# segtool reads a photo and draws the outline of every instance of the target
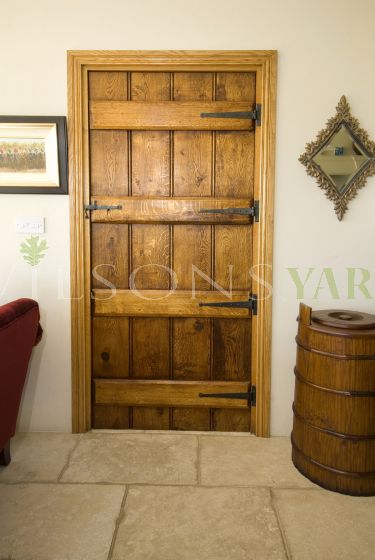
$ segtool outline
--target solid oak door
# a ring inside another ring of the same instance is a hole
[[[94,428],[110,428],[251,431],[251,412],[246,399],[200,398],[199,393],[246,393],[251,385],[251,310],[247,308],[199,306],[200,303],[247,301],[251,296],[252,240],[253,220],[249,215],[201,212],[201,210],[253,206],[255,121],[245,119],[201,118],[201,112],[250,111],[255,105],[255,72],[190,72],[90,71],[89,75],[90,143],[90,205],[118,207],[110,210],[97,208],[86,213],[91,221],[92,310],[92,424]]]

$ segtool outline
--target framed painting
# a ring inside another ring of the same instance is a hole
[[[66,118],[62,116],[55,117],[41,116],[0,116],[0,193],[15,194],[68,194],[67,157],[67,143]]]

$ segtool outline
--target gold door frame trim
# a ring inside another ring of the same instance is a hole
[[[253,382],[257,388],[257,405],[252,411],[252,424],[256,435],[266,437],[270,435],[270,391],[271,369],[272,281],[274,179],[277,51],[68,51],[68,114],[71,247],[72,410],[72,432],[85,432],[91,428],[91,328],[90,259],[90,220],[85,220],[83,206],[89,202],[88,83],[88,71],[102,70],[179,71],[256,71],[256,102],[262,104],[262,125],[256,128],[255,138],[256,154],[254,185],[254,198],[260,200],[260,220],[254,227],[253,243],[254,291],[258,296],[258,315],[252,318],[252,362]]]

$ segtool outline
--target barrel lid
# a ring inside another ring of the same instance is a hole
[[[366,329],[371,329],[375,328],[375,315],[355,311],[341,310],[334,309],[332,310],[328,310],[314,311],[311,317],[313,322],[321,324],[330,327],[357,330]]]

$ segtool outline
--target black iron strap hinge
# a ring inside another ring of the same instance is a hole
[[[108,211],[116,209],[122,209],[122,205],[112,205],[114,206],[108,205],[97,205],[97,201],[94,201],[94,204],[90,204],[84,205],[85,217],[89,219],[89,213],[90,211],[99,210],[106,210]]]
[[[230,399],[247,400],[249,407],[256,407],[256,386],[253,384],[248,392],[238,393],[199,393],[199,398],[217,398]]]
[[[261,125],[261,104],[256,104],[254,111],[238,112],[224,112],[208,113],[204,112],[199,115],[203,118],[226,118],[245,119],[254,120],[257,127]]]
[[[257,315],[258,309],[258,302],[257,295],[252,294],[248,300],[242,301],[215,302],[203,303],[199,303],[199,307],[220,307],[241,308],[246,308],[251,310],[253,315]]]
[[[249,207],[245,207],[237,208],[239,207],[219,208],[215,209],[204,208],[198,211],[200,213],[223,214],[227,214],[248,215],[254,217],[254,222],[259,222],[259,201],[255,200],[253,206]]]

